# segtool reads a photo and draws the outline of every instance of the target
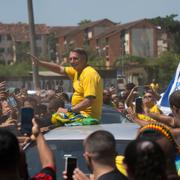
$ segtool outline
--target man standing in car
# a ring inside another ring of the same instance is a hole
[[[58,112],[64,112],[62,113],[72,112],[84,114],[93,118],[100,120],[101,116],[103,97],[103,85],[102,80],[100,76],[96,70],[87,64],[88,58],[87,54],[85,50],[81,48],[77,48],[73,50],[72,50],[69,55],[69,61],[71,65],[71,67],[67,67],[59,66],[59,65],[40,60],[36,57],[32,56],[33,58],[33,63],[35,63],[52,71],[61,74],[65,74],[72,80],[74,93],[73,94],[71,104],[73,106],[67,109],[63,108],[59,108]]]

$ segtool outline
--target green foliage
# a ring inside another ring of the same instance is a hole
[[[54,33],[52,33],[48,35],[48,46],[50,54],[48,55],[50,55],[50,59],[55,60],[56,58],[56,49],[57,39]]]
[[[82,20],[77,24],[81,26],[84,25],[85,25],[93,21],[86,19],[83,20]]]
[[[146,63],[146,58],[142,57],[127,55],[125,55],[120,57],[115,61],[114,66],[119,67],[123,66],[122,65],[123,62],[123,65],[128,66],[130,64],[134,64],[145,65]]]
[[[171,52],[167,52],[163,53],[158,59],[157,57],[157,65],[159,73],[158,72],[158,77],[162,84],[167,85],[169,83],[173,76],[180,61],[180,55],[175,54]]]
[[[124,67],[127,68],[130,64],[131,66],[134,65],[139,66],[144,68],[148,75],[148,82],[151,82],[154,77],[157,81],[158,81],[161,88],[166,88],[173,76],[180,61],[180,55],[174,53],[174,52],[169,51],[162,53],[160,57],[154,58],[145,58],[133,56],[126,55],[119,58],[117,60],[114,65],[116,67],[120,67],[120,68]]]
[[[7,77],[22,76],[26,76],[28,75],[31,70],[32,72],[32,68],[31,64],[26,63],[28,62],[22,62],[24,63],[20,63],[13,65],[0,65],[0,76],[5,76],[3,77],[9,76]]]
[[[170,33],[171,37],[170,50],[176,53],[179,53],[180,55],[180,21],[173,19],[177,17],[177,15],[175,14],[173,14],[165,17],[158,17],[151,19],[151,22],[157,26],[161,26],[162,29],[168,31],[166,32]]]
[[[171,50],[176,53],[179,53],[180,55],[180,25],[179,27],[179,31],[174,33],[172,38],[173,38],[172,44],[171,47],[172,47]]]
[[[94,67],[97,67],[101,68],[105,66],[105,59],[104,58],[99,56],[96,52],[91,49],[90,49],[88,45],[87,45],[85,46],[84,47],[84,48],[86,51],[88,55],[88,64]]]
[[[162,26],[161,27],[169,32],[173,32],[172,33],[177,31],[177,27],[178,27],[180,22],[173,19],[175,18],[179,15],[176,14],[173,14],[169,15],[168,17],[168,15],[165,17],[159,17],[161,16],[151,19],[151,22],[158,26]]]
[[[19,42],[17,43],[16,44],[16,53],[17,61],[18,63],[23,62],[25,62],[29,57],[25,54],[30,51],[30,46],[29,42]]]

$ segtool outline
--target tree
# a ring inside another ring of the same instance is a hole
[[[86,19],[83,20],[82,20],[77,24],[81,26],[84,25],[85,25],[93,21]]]
[[[86,51],[88,55],[88,64],[94,67],[101,68],[105,67],[105,59],[104,59],[98,55],[98,53],[92,50],[88,45],[84,45],[83,47]]]
[[[16,42],[16,55],[17,63],[21,62],[25,62],[27,59],[28,58],[29,58],[26,53],[29,52],[30,48],[30,46],[29,42]],[[29,62],[31,62],[30,60]]]
[[[179,15],[175,14],[171,14],[171,15],[164,17],[157,17],[150,20],[151,22],[157,26],[159,26],[163,29],[168,33],[169,33],[171,37],[169,38],[171,39],[170,44],[170,50],[176,53],[180,54],[180,21],[174,19]]]
[[[180,55],[173,53],[175,52],[168,51],[166,52],[165,52],[158,57],[154,58],[145,58],[127,55],[126,55],[122,57],[118,58],[114,65],[116,67],[125,68],[123,69],[129,68],[129,66],[133,67],[136,66],[143,67],[146,72],[148,75],[147,83],[148,82],[150,82],[154,78],[158,81],[161,89],[166,88],[173,76],[180,61]]]
[[[57,57],[56,58],[57,48],[56,50],[57,39],[54,33],[50,33],[48,36],[48,42],[49,56],[50,59],[55,61]]]
[[[161,55],[161,56],[157,58],[157,63],[156,65],[158,69],[158,79],[160,80],[163,87],[167,87],[167,86],[175,73],[177,67],[180,61],[180,55],[175,54],[172,52],[166,52]]]

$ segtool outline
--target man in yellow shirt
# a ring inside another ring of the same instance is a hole
[[[40,60],[36,57],[32,56],[33,62],[54,72],[61,74],[65,74],[72,80],[74,93],[73,92],[72,101],[72,107],[67,109],[65,108],[60,108],[58,109],[58,113],[63,113],[72,112],[84,114],[96,119],[100,120],[101,116],[103,97],[103,83],[101,78],[97,71],[93,68],[87,64],[88,58],[87,54],[85,50],[81,48],[77,48],[73,50],[72,50],[69,55],[69,61],[71,65],[71,67],[66,67],[60,66],[56,64],[45,61]]]

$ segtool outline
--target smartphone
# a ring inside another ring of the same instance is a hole
[[[67,180],[72,180],[73,178],[72,179],[74,169],[77,167],[77,158],[72,156],[65,156],[65,170],[67,173]]]
[[[31,135],[32,133],[32,120],[34,116],[34,109],[29,107],[25,107],[27,108],[22,108],[20,111],[21,128],[21,133],[24,134]]]
[[[17,105],[17,103],[14,97],[13,96],[9,96],[7,99],[8,104],[12,107],[16,107]]]
[[[135,112],[141,114],[143,113],[143,104],[142,99],[143,98],[139,97],[135,99]]]

